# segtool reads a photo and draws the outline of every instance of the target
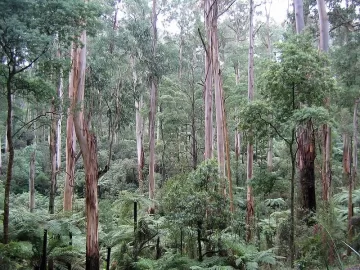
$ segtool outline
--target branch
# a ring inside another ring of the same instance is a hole
[[[39,119],[39,118],[47,116],[47,114],[54,114],[54,112],[46,112],[43,114],[39,115],[33,119],[26,123],[15,132],[12,136],[14,139],[15,135],[16,135],[25,127],[30,125],[31,127],[32,123],[33,123]]]
[[[276,126],[275,126],[270,122],[262,118],[260,114],[258,113],[259,116],[261,120],[271,127],[277,134],[281,139],[282,139],[289,145],[292,143],[282,135],[279,131]]]
[[[224,9],[224,11],[220,13],[217,17],[218,18],[221,16],[230,9],[230,8],[236,1],[237,0],[233,0],[228,6],[228,7]]]
[[[253,36],[255,36],[260,29],[263,25],[264,24],[261,24],[254,33]]]
[[[200,37],[202,44],[207,56],[210,58],[208,51],[206,47],[206,45],[201,33],[200,28],[198,28],[199,37]]]
[[[140,246],[138,250],[139,253],[143,248],[147,247],[149,247],[144,245],[156,237],[159,233],[157,232],[156,234],[148,239],[144,242],[140,244]]]
[[[105,165],[104,169],[99,171],[98,172],[98,176],[97,174],[98,179],[102,176],[109,170],[109,166],[107,165]]]
[[[76,163],[82,154],[82,153],[81,149],[75,157],[75,163]]]
[[[29,64],[18,70],[16,70],[14,74],[20,73],[21,72],[27,69],[33,65],[39,58],[47,52],[48,48],[49,43],[48,45],[47,43],[47,45],[40,54],[41,55],[39,55],[34,59],[32,61],[31,60]]]

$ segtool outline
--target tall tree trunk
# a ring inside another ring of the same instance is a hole
[[[155,139],[155,124],[157,105],[156,106],[157,101],[158,81],[157,75],[153,70],[150,78],[151,83],[150,96],[150,102],[149,125],[149,149],[150,153],[149,162],[149,198],[154,201],[155,198]],[[156,57],[157,37],[157,25],[156,27],[157,19],[157,14],[156,9],[157,5],[157,1],[153,0],[152,13],[152,27],[153,41],[152,46],[153,60],[154,62]],[[154,213],[155,209],[155,204],[153,203],[149,210],[150,213]]]
[[[241,134],[238,130],[238,128],[236,128],[235,133],[235,151],[236,169],[236,186],[239,186],[240,184],[240,183],[239,164],[241,152]]]
[[[358,143],[358,134],[357,136],[358,130],[358,105],[360,101],[358,98],[355,102],[354,106],[353,125],[353,149],[353,158],[352,177],[353,185],[354,189],[356,185],[357,173],[358,153],[357,147]]]
[[[137,149],[138,169],[138,174],[139,188],[141,193],[143,193],[143,178],[144,158],[143,137],[143,129],[144,127],[143,122],[143,118],[140,112],[143,106],[143,98],[141,94],[139,101],[135,101],[136,115],[136,133]]]
[[[218,6],[217,1],[213,0],[212,3],[210,12],[211,22],[211,43],[212,47],[211,49],[212,55],[211,59],[213,67],[213,76],[215,96],[215,113],[216,117],[217,137],[217,156],[219,169],[219,173],[221,178],[225,178],[225,154],[224,125],[224,109],[222,89],[221,73],[219,61],[219,52],[218,50],[219,46],[217,28]]]
[[[294,151],[294,144],[296,136],[296,133],[294,128],[293,127],[292,132],[291,141],[289,146],[291,162],[291,180],[290,209],[290,235],[289,239],[290,255],[290,266],[294,268],[295,250],[295,184],[296,162],[296,151]],[[294,97],[295,93],[295,87],[293,87],[293,91],[292,94]],[[293,110],[295,109],[295,105],[293,102]]]
[[[62,119],[63,99],[63,72],[62,68],[60,68],[57,89],[57,95],[59,102],[58,108],[57,111],[58,115],[57,116],[57,120],[56,141],[56,167],[57,171],[59,171],[61,166],[61,145],[62,147],[61,140],[61,135]],[[59,48],[58,51],[57,55],[60,60],[61,58],[61,53]]]
[[[32,213],[35,207],[35,189],[34,185],[35,179],[35,160],[36,152],[35,149],[31,155],[29,169],[29,209]]]
[[[323,125],[323,154],[322,175],[323,195],[323,199],[326,203],[330,197],[331,173],[331,166],[330,162],[331,156],[331,128],[327,125]],[[317,0],[318,10],[319,14],[319,18],[320,26],[319,24],[320,34],[320,49],[324,52],[328,52],[329,48],[329,23],[324,0]],[[328,96],[325,102],[325,106],[328,107],[330,106],[330,100]]]
[[[76,136],[81,150],[84,165],[86,188],[86,222],[87,226],[86,241],[86,270],[92,270],[99,269],[100,265],[98,235],[98,181],[97,145],[96,136],[92,133],[90,133],[87,121],[84,118],[84,97],[86,62],[86,31],[83,31],[80,38],[81,43],[84,47],[80,48],[73,48],[75,56],[74,63],[72,67],[72,71],[73,77],[71,81],[73,83],[72,87],[74,88],[74,98],[72,101],[71,108],[74,114],[74,124]],[[75,111],[75,108],[80,108],[80,110]]]
[[[50,138],[50,143],[49,147],[50,153],[50,161],[51,171],[50,180],[51,178],[50,185],[49,207],[49,212],[50,214],[54,214],[54,207],[56,191],[56,187],[57,183],[56,179],[57,169],[56,148],[57,144],[56,139],[57,138],[56,134],[58,122],[58,120],[56,116],[56,111],[55,98],[52,99],[51,112],[51,117]]]
[[[305,26],[304,15],[303,0],[294,0],[295,16],[296,27],[296,31],[298,34],[302,32]]]
[[[213,87],[213,72],[212,61],[211,57],[212,53],[211,51],[213,46],[212,44],[211,33],[212,32],[211,23],[212,16],[211,15],[211,0],[204,0],[204,10],[205,24],[207,39],[207,43],[205,57],[205,73],[204,94],[205,116],[205,160],[212,158],[213,154],[213,114],[212,116],[213,95],[212,91]]]
[[[247,190],[247,200],[246,223],[246,241],[248,242],[253,239],[254,215],[254,200],[252,192],[252,188],[250,184],[253,176],[253,145],[251,135],[249,140],[247,148],[247,183],[248,181]],[[250,0],[250,15],[249,22],[250,20],[249,33],[249,42],[248,65],[248,101],[252,102],[254,98],[254,21],[253,23],[254,17],[254,1]]]
[[[0,137],[0,177],[2,174],[2,149],[1,144],[2,146],[1,141],[1,135]],[[6,149],[5,150],[6,152]]]
[[[184,41],[183,28],[184,27],[180,26],[180,36],[179,53],[179,64],[178,77],[180,84],[182,83],[181,78],[182,80],[182,65],[183,51]]]
[[[348,243],[351,244],[352,242],[352,230],[351,219],[353,215],[352,198],[352,192],[353,188],[351,174],[351,139],[350,139],[348,134],[344,133],[343,136],[343,174],[345,182],[346,183],[348,184],[348,234],[347,239],[348,237]],[[349,247],[347,250],[347,255],[350,256],[351,254],[351,250]]]
[[[191,106],[192,110],[191,119],[191,146],[192,164],[192,168],[195,170],[197,166],[198,159],[197,152],[197,148],[196,131],[195,106],[196,106],[195,101],[195,89],[193,85],[192,88],[192,95]]]
[[[270,14],[271,10],[272,0],[265,2],[266,28],[267,26],[266,37],[267,48],[269,59],[272,59],[272,46],[271,37],[270,18]],[[267,166],[269,171],[272,171],[273,167],[273,138],[274,137],[270,136],[268,142],[267,162]]]
[[[68,108],[67,118],[66,137],[66,171],[64,187],[64,192],[63,205],[64,211],[72,211],[73,189],[75,182],[75,170],[76,148],[76,137],[74,125],[74,111],[70,108]],[[72,48],[71,53],[72,68],[71,68],[69,77],[69,81],[68,96],[70,101],[74,99],[74,79],[76,68],[76,49]],[[74,44],[71,46],[75,46]]]
[[[352,243],[353,231],[352,225],[351,223],[351,219],[354,213],[353,212],[352,192],[355,188],[357,176],[358,151],[357,147],[358,143],[358,115],[357,117],[358,111],[358,105],[360,101],[358,98],[355,102],[354,106],[353,121],[353,137],[352,158],[351,174],[352,175],[348,174],[349,178],[349,185],[348,218],[349,224],[348,233],[348,237],[349,243]],[[350,255],[351,254],[351,250],[348,249],[348,254]]]
[[[9,153],[8,157],[7,170],[4,199],[4,208],[3,229],[3,243],[8,245],[9,241],[9,202],[12,174],[14,158],[14,149],[12,137],[12,87],[11,89],[12,80],[15,74],[14,73],[10,73],[7,79],[6,89],[7,97],[7,122],[6,120],[7,128],[7,138]]]
[[[143,137],[143,128],[144,130],[143,118],[141,114],[141,112],[143,105],[143,98],[142,93],[139,98],[139,100],[135,100],[136,118],[136,136],[137,152],[138,170],[138,174],[139,188],[141,195],[144,191],[144,182],[143,178],[144,158]]]
[[[329,21],[326,9],[325,0],[317,0],[318,11],[319,15],[319,19],[320,39],[320,49],[325,52],[328,52],[329,48]]]

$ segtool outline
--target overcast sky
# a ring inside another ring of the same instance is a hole
[[[291,1],[289,0],[272,0],[272,2],[273,2],[271,6],[270,15],[276,22],[280,23],[284,21],[286,19],[288,6],[290,3],[290,9],[291,7]]]

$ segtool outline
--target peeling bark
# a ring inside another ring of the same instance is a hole
[[[74,124],[76,136],[81,150],[84,165],[86,188],[86,222],[87,226],[86,241],[86,269],[89,270],[99,269],[100,265],[98,233],[98,175],[99,177],[97,158],[97,147],[96,136],[90,132],[88,123],[84,117],[84,102],[85,81],[86,59],[86,31],[83,31],[81,35],[80,40],[83,45],[83,48],[73,48],[74,52],[74,64],[72,68],[72,73],[73,77],[71,81],[73,83],[74,93],[74,98],[71,103],[71,108],[74,114]],[[80,108],[80,110],[73,110],[76,108]]]

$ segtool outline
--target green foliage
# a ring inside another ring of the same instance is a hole
[[[18,242],[10,242],[9,244],[5,245],[1,243],[0,244],[0,265],[9,267],[7,268],[10,269],[25,269],[23,268],[27,266],[24,264],[24,260],[30,260],[32,256],[33,252],[32,251],[32,245],[30,242],[20,241]]]
[[[270,63],[268,63],[268,67],[260,80],[261,92],[267,102],[276,109],[273,116],[277,121],[286,123],[293,114],[295,109],[301,109],[300,104],[305,104],[310,107],[322,105],[326,97],[331,96],[335,88],[335,83],[327,64],[327,59],[324,54],[319,54],[312,44],[310,35],[299,35],[289,37],[287,40],[277,45],[278,53],[277,60]]]
[[[169,220],[178,226],[182,227],[187,226],[197,227],[199,222],[205,224],[211,229],[224,228],[229,213],[225,210],[226,208],[227,202],[220,193],[221,180],[218,176],[217,165],[213,160],[208,160],[199,165],[198,168],[187,176],[182,176],[176,177],[167,181],[161,196],[161,201],[165,212],[167,212]]]

